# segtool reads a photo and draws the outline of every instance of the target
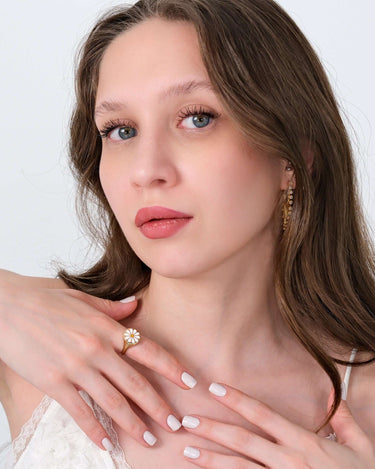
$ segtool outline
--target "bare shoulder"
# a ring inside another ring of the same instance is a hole
[[[13,440],[20,432],[22,427],[31,417],[35,409],[42,400],[44,394],[22,378],[0,360],[0,400],[7,416],[12,438]]]
[[[360,426],[371,439],[375,442],[375,363],[370,363],[370,364],[357,367],[353,367],[348,392],[348,404],[353,414],[355,419]]]

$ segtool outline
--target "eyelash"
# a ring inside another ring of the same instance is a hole
[[[219,114],[205,109],[204,110],[203,106],[197,106],[193,105],[181,110],[177,118],[177,121],[180,122],[188,117],[200,115],[209,117],[213,119],[217,119],[219,116]]]
[[[108,138],[109,134],[114,130],[119,127],[130,127],[133,125],[128,121],[116,120],[112,120],[108,122],[107,122],[103,128],[99,131],[101,137],[104,138]]]
[[[221,115],[203,108],[203,106],[195,106],[190,106],[180,111],[176,119],[178,123],[179,123],[185,119],[194,116],[206,116],[212,119],[217,119]],[[103,139],[107,138],[111,132],[117,128],[122,127],[132,127],[132,123],[128,121],[118,120],[112,120],[107,122],[103,128],[99,131],[100,135]]]

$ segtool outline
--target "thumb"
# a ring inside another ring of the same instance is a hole
[[[117,321],[125,318],[129,316],[136,310],[137,306],[137,301],[134,296],[131,296],[119,301],[114,301],[103,299],[97,299],[101,302],[99,305],[98,309],[109,316],[113,319]]]
[[[331,419],[330,423],[337,437],[338,442],[346,445],[353,449],[358,450],[362,448],[365,435],[355,420],[347,404],[346,400],[341,400],[340,404],[335,414]],[[329,397],[328,406],[330,408],[333,402],[334,395],[334,391],[332,390]]]
[[[137,309],[138,302],[135,296],[131,296],[119,301],[113,301],[107,300],[110,304],[106,311],[105,309],[103,312],[109,315],[114,320],[118,321],[131,315]]]
[[[122,300],[118,301],[114,301],[106,299],[100,298],[78,291],[74,290],[70,290],[69,294],[76,297],[115,320],[118,321],[125,318],[129,316],[136,310],[137,306],[137,301],[134,296],[128,297]]]

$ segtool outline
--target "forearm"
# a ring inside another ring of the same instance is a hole
[[[17,285],[21,290],[23,287],[46,288],[55,289],[63,288],[67,288],[67,285],[62,280],[57,278],[37,277],[26,276],[15,273],[4,269],[0,269],[0,285],[6,285],[7,282],[13,285]]]

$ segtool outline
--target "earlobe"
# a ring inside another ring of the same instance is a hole
[[[295,189],[295,179],[294,170],[293,166],[289,160],[284,160],[283,163],[284,168],[284,172],[282,181],[282,185],[281,190],[294,189]]]

